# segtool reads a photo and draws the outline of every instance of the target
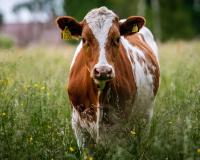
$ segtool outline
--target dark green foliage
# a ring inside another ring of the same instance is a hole
[[[169,1],[162,0],[160,1],[161,13],[161,17],[162,33],[163,35],[162,40],[172,39],[176,39],[181,38],[190,39],[194,37],[197,33],[198,27],[194,24],[196,23],[195,16],[196,14],[194,10],[193,9],[192,1],[189,3],[185,0],[184,1],[174,0],[170,3]]]

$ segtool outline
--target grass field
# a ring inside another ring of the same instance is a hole
[[[43,47],[31,47],[24,49],[20,49],[0,50],[0,159],[3,160],[29,160],[41,159],[54,160],[61,159],[71,160],[80,159],[80,157],[70,124],[70,107],[65,89],[69,70],[70,63],[74,49],[73,47],[68,46],[59,48]],[[154,116],[151,122],[151,127],[149,137],[142,146],[133,140],[137,137],[137,133],[132,134],[132,138],[133,142],[129,151],[133,158],[131,159],[164,160],[200,160],[200,41],[180,42],[170,42],[160,45],[161,84],[155,105]],[[97,149],[97,154],[99,158],[88,157],[88,160],[99,159],[127,160],[127,156],[116,152],[112,154],[102,149]]]

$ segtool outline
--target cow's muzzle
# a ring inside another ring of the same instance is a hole
[[[105,81],[112,80],[114,77],[114,72],[112,67],[110,66],[103,65],[101,66],[95,66],[93,70],[92,77],[96,80],[101,81]]]

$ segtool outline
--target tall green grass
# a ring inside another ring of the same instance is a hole
[[[65,89],[69,65],[69,58],[64,58],[65,48],[60,49],[44,48],[35,48],[8,50],[1,50],[0,55],[0,133],[0,159],[68,159],[69,156],[74,157],[78,152],[75,146],[76,146],[70,126],[70,115],[67,95]],[[74,147],[72,152],[69,147]]]
[[[80,157],[74,136],[71,129],[70,118],[70,106],[67,95],[65,90],[70,63],[74,49],[68,46],[55,48],[47,47],[35,47],[23,49],[0,50],[0,159],[18,159],[22,160],[31,159],[62,159],[71,160],[80,159]],[[101,147],[97,148],[94,158],[88,157],[89,160],[93,159],[124,160],[128,159],[167,160],[196,160],[200,159],[200,41],[194,41],[192,42],[171,42],[160,45],[161,84],[159,90],[156,100],[149,136],[142,142],[138,142],[139,135],[133,131],[128,136],[130,137],[129,148],[125,151],[111,152]]]
[[[8,49],[12,48],[15,44],[15,41],[10,37],[0,34],[0,49]]]

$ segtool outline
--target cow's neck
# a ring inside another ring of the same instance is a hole
[[[98,97],[99,103],[100,105],[105,107],[109,104],[110,105],[112,105],[114,100],[112,99],[115,98],[116,100],[117,96],[117,91],[113,90],[114,86],[113,88],[114,84],[113,86],[113,81],[109,81],[111,82],[107,82],[104,84],[104,88],[103,89],[99,89],[98,92]]]

